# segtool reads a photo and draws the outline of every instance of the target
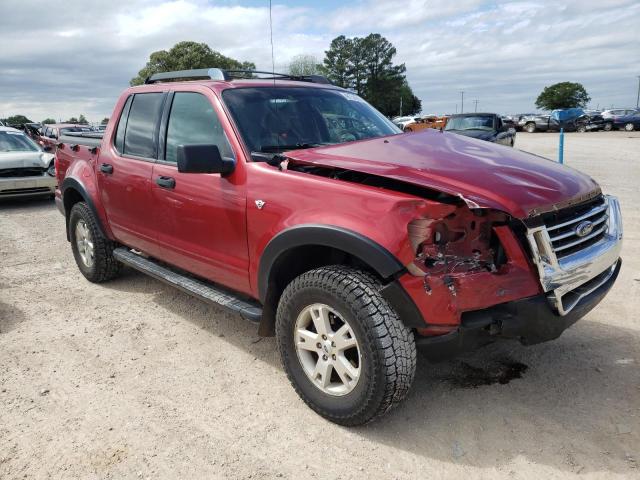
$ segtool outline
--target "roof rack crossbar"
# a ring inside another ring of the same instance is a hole
[[[301,81],[322,84],[332,84],[326,77],[319,75],[294,75],[272,72],[253,70],[225,70],[218,68],[210,68],[208,69],[198,69],[177,71],[157,73],[150,76],[145,79],[145,84],[152,84],[158,82],[178,80],[187,80],[206,79],[228,81],[234,78],[251,78],[257,75],[268,75],[271,77],[260,77],[263,79],[275,79]]]
[[[223,80],[229,80],[229,77],[226,75],[224,70],[217,68],[211,68],[207,69],[200,69],[186,70],[167,72],[157,73],[150,76],[145,79],[145,84],[150,84],[162,81],[167,81],[183,79],[185,80],[200,79]]]

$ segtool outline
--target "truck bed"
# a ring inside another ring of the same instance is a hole
[[[104,132],[78,132],[76,133],[68,133],[60,136],[59,143],[63,143],[71,145],[78,145],[90,147],[100,147],[101,145]]]

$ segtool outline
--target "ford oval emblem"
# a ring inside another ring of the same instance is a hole
[[[594,225],[591,221],[584,221],[580,223],[576,226],[575,233],[578,237],[584,237],[588,235],[593,231]]]

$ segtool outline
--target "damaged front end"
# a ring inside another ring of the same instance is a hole
[[[442,335],[457,329],[463,312],[482,309],[498,304],[540,294],[540,285],[521,245],[510,227],[511,217],[505,213],[489,209],[471,208],[466,204],[445,204],[431,202],[423,215],[408,224],[408,238],[416,257],[406,266],[409,274],[400,278],[400,282],[416,303],[424,318],[427,327],[418,329],[420,335]]]

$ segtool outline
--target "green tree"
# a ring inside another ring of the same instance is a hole
[[[79,120],[75,117],[71,117],[64,123],[78,124],[79,122]]]
[[[351,53],[353,46],[353,40],[342,35],[332,40],[329,49],[325,53],[325,57],[323,62],[327,77],[334,84],[343,88],[351,88],[352,78]]]
[[[582,84],[570,82],[562,82],[549,86],[545,87],[538,97],[535,103],[538,108],[546,110],[586,107],[591,99]]]
[[[82,113],[78,119],[77,123],[85,125],[89,123],[88,122],[84,115]]]
[[[405,115],[413,115],[419,113],[422,109],[421,100],[413,94],[413,92],[411,88],[405,80],[400,89],[400,94],[402,101],[402,107],[401,112],[398,107],[398,114]]]
[[[33,123],[30,119],[23,115],[17,114],[19,115],[14,115],[7,118],[3,120],[7,125],[14,125],[28,123]]]
[[[324,71],[322,64],[320,64],[315,56],[306,54],[293,56],[288,68],[288,73],[291,75],[301,76],[312,75],[321,75]]]
[[[109,120],[109,117],[105,117],[101,122],[102,125],[104,125],[108,124]]]
[[[396,49],[388,40],[379,34],[370,34],[362,39],[357,37],[349,39],[344,36],[336,37],[331,43],[329,49],[325,53],[324,68],[329,79],[336,85],[353,90],[365,99],[384,114],[390,116],[400,113],[400,105],[402,97],[402,114],[410,114],[419,112],[421,108],[420,100],[413,93],[405,78],[406,68],[404,64],[394,65],[393,60],[396,54]]]
[[[47,118],[41,121],[42,124],[55,124],[56,122],[56,120],[51,118]]]
[[[215,67],[225,69],[248,70],[255,69],[255,64],[251,62],[243,62],[227,57],[216,51],[211,49],[207,44],[188,41],[183,41],[176,44],[169,50],[161,50],[152,53],[147,63],[130,82],[131,86],[143,84],[146,78],[155,73],[171,71],[184,70]]]

